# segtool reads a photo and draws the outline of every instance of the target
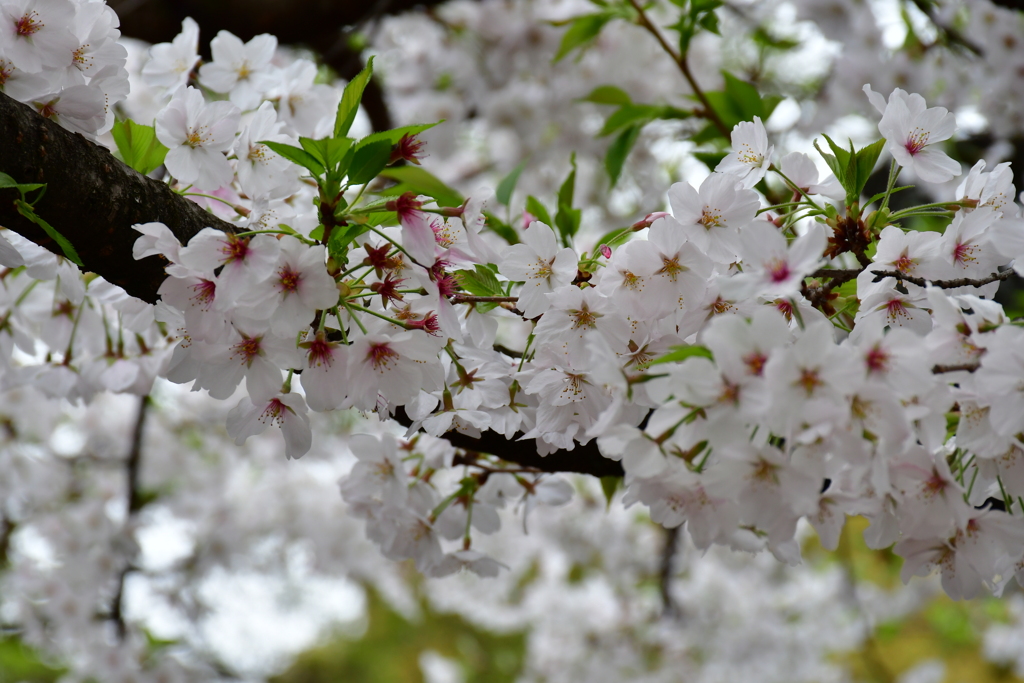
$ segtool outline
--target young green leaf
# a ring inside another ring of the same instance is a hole
[[[338,264],[342,264],[347,261],[348,245],[359,235],[366,232],[366,226],[358,224],[353,224],[344,226],[337,226],[332,229],[327,246],[329,256],[335,260]]]
[[[583,48],[595,39],[606,24],[612,19],[613,15],[606,13],[598,13],[574,18],[569,28],[563,36],[562,41],[552,62],[558,62],[573,50],[579,48]]]
[[[374,133],[363,138],[356,143],[356,148],[362,147],[368,144],[381,140],[387,140],[392,146],[396,144],[406,135],[415,135],[444,122],[444,119],[434,123],[410,125],[380,132]]]
[[[346,85],[337,111],[334,129],[334,138],[346,137],[355,119],[364,90],[372,74],[373,57],[371,56],[368,60],[365,68]]]
[[[349,150],[352,149],[353,141],[351,138],[325,138],[327,150],[326,154],[327,167],[329,170],[336,169],[345,157]]]
[[[552,220],[548,211],[538,199],[531,195],[527,197],[527,199],[525,208],[527,212],[543,223],[551,227],[553,226]]]
[[[628,104],[620,107],[608,117],[598,135],[600,137],[606,136],[628,127],[635,126],[642,126],[657,117],[658,107],[650,105],[638,104]]]
[[[631,126],[620,133],[609,147],[605,157],[605,168],[609,176],[611,188],[615,186],[620,175],[625,161],[641,130],[641,126]]]
[[[504,292],[493,271],[482,265],[476,265],[474,270],[460,270],[455,272],[462,289],[475,296],[502,296]]]
[[[558,196],[558,209],[555,216],[555,224],[562,238],[563,243],[567,245],[579,229],[582,211],[572,208],[576,171],[575,152],[570,159],[572,169],[560,188]]]
[[[455,190],[419,166],[403,166],[384,169],[379,175],[393,180],[399,183],[378,193],[382,196],[398,196],[408,191],[433,197],[440,207],[453,207],[460,206],[463,202],[463,197]]]
[[[485,212],[485,216],[486,220],[485,227],[489,229],[503,239],[506,243],[510,245],[519,243],[520,241],[515,231],[511,226],[492,214]]]
[[[867,146],[856,152],[856,178],[855,189],[858,197],[862,193],[865,186],[885,145],[886,141],[882,139],[872,144]]]
[[[298,165],[309,170],[312,175],[319,176],[323,174],[325,170],[324,166],[314,156],[304,149],[283,143],[266,140],[259,143],[265,145],[270,149],[281,156]]]
[[[848,185],[846,174],[846,165],[842,164],[836,156],[825,152],[818,146],[817,139],[813,143],[815,148],[834,174],[841,185],[846,189]]]
[[[5,173],[0,172],[0,189],[12,188],[19,190],[23,197],[26,192],[28,192],[45,187],[45,184],[36,183],[30,184],[17,183],[12,177]]]
[[[623,482],[623,477],[619,476],[604,476],[599,479],[606,502],[606,509],[610,507],[615,493],[621,486]]]
[[[387,165],[390,159],[392,146],[387,140],[379,140],[364,146],[356,148],[348,171],[349,183],[354,184],[364,184],[374,179]]]
[[[696,345],[678,345],[672,347],[668,353],[653,361],[651,365],[668,363],[673,362],[680,362],[692,357],[700,357],[714,359],[711,351],[705,347]]]
[[[498,185],[495,193],[497,201],[503,205],[508,206],[519,178],[525,167],[527,161],[525,159],[507,175],[502,180]]]
[[[327,139],[317,140],[305,137],[299,137],[299,142],[302,148],[317,160],[324,168],[328,168],[328,154]]]
[[[632,103],[630,96],[623,90],[615,86],[607,85],[603,85],[596,88],[582,100],[598,104],[613,105],[626,105]]]
[[[36,214],[33,207],[23,200],[17,199],[14,203],[18,213],[30,221],[41,227],[45,233],[59,245],[65,257],[79,266],[84,268],[84,265],[76,251],[70,242],[64,236],[41,217]]]
[[[169,149],[156,139],[154,126],[142,125],[128,119],[121,121],[115,121],[111,133],[117,147],[117,154],[124,163],[135,170],[145,175],[149,174],[163,163]]]

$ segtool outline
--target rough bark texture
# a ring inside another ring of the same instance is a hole
[[[167,225],[183,244],[207,225],[228,232],[235,226],[212,215],[193,202],[171,191],[166,184],[143,176],[116,159],[108,150],[41,117],[31,108],[0,92],[0,170],[21,183],[44,183],[48,185],[44,196],[35,206],[37,213],[67,238],[76,249],[88,271],[96,273],[141,299],[155,304],[159,286],[165,277],[163,261],[158,256],[136,261],[131,253],[138,234],[131,225],[159,221]],[[0,190],[0,224],[57,254],[62,254],[60,248],[38,226],[19,215],[12,202],[20,195],[13,189]]]

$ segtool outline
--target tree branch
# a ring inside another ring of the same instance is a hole
[[[212,215],[193,202],[175,193],[165,184],[141,175],[113,157],[107,149],[42,117],[31,108],[0,92],[0,112],[4,141],[0,146],[0,170],[21,183],[46,183],[46,193],[36,205],[36,212],[67,238],[78,252],[87,269],[124,288],[129,294],[154,304],[159,286],[165,278],[164,261],[157,256],[135,261],[132,251],[138,234],[131,225],[156,221],[164,222],[183,244],[205,227],[234,232],[235,226]],[[14,189],[0,190],[0,224],[57,254],[62,254],[60,248],[40,228],[17,213],[12,201],[20,196]]]
[[[135,261],[131,250],[139,234],[130,227],[135,224],[156,221],[164,222],[183,244],[207,225],[222,231],[235,231],[237,227],[206,212],[195,203],[169,189],[165,184],[143,176],[114,158],[107,150],[41,117],[30,108],[0,93],[0,120],[11,144],[0,144],[0,169],[20,182],[47,182],[47,194],[35,205],[38,213],[73,243],[88,271],[95,272],[135,296],[155,304],[158,288],[165,278],[164,262],[155,256]],[[623,476],[621,464],[603,457],[594,442],[541,457],[532,442],[509,440],[489,430],[478,439],[453,432],[446,436],[457,448],[496,455],[504,460],[550,472],[577,472],[599,476]],[[15,190],[0,190],[0,224],[59,254],[59,248],[36,226],[19,215],[13,205]],[[401,408],[396,417],[405,426],[412,424]]]
[[[141,462],[145,420],[150,402],[149,395],[140,398],[128,455],[125,461],[126,472],[127,504],[125,527],[129,528],[138,512],[144,504],[139,487],[139,471]],[[129,560],[119,573],[115,594],[112,600],[109,618],[114,622],[119,641],[123,641],[128,633],[123,611],[123,599],[125,582],[128,575],[136,569],[133,561]]]
[[[660,31],[651,21],[638,0],[628,0],[638,14],[638,23],[654,37],[662,48],[674,61],[685,79],[704,108],[701,114],[704,118],[708,119],[725,138],[729,139],[731,135],[730,128],[726,126],[697,82],[688,65],[687,55],[677,53],[671,45],[665,40]]]
[[[973,373],[975,371],[980,368],[980,363],[963,363],[965,364],[945,365],[934,365],[932,369],[932,374],[939,374],[953,372],[964,371]]]
[[[573,451],[560,450],[543,457],[539,454],[533,441],[518,441],[523,433],[518,433],[511,439],[507,439],[502,435],[492,431],[486,431],[478,438],[465,435],[453,430],[442,436],[454,446],[464,450],[494,455],[506,461],[548,472],[573,472],[592,475],[597,477],[612,476],[624,476],[624,471],[620,463],[606,458],[600,452],[594,439],[585,445],[577,444]],[[396,410],[394,419],[404,426],[410,427],[413,423],[402,406]]]
[[[1015,272],[1011,267],[1004,271],[984,278],[975,279],[969,278],[961,278],[946,280],[930,280],[923,278],[905,275],[899,271],[873,271],[876,275],[872,282],[878,282],[885,278],[890,277],[923,287],[930,283],[933,286],[945,289],[949,289],[969,286],[980,287],[994,282],[1006,280],[1013,276]]]

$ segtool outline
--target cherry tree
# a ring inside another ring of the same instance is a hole
[[[656,524],[679,530],[699,552],[729,547],[799,566],[802,527],[813,526],[824,549],[836,550],[848,517],[866,519],[862,542],[903,557],[902,580],[937,572],[947,596],[968,599],[1024,582],[1024,455],[1019,322],[992,297],[1021,267],[1024,226],[1009,164],[962,166],[947,147],[965,102],[896,87],[903,51],[869,77],[837,58],[816,92],[820,110],[783,131],[779,102],[812,101],[793,79],[740,78],[751,56],[728,45],[728,15],[716,0],[648,6],[634,0],[560,6],[552,59],[601,60],[600,43],[643,44],[630,68],[649,60],[652,77],[631,92],[605,80],[622,74],[597,69],[559,94],[558,116],[569,118],[580,96],[598,117],[599,142],[581,141],[579,157],[554,144],[543,152],[570,160],[556,193],[542,193],[548,173],[522,162],[489,189],[452,136],[452,123],[434,119],[358,134],[360,103],[387,49],[341,86],[266,33],[246,41],[224,30],[210,41],[212,60],[199,58],[200,25],[186,18],[176,38],[144,50],[121,43],[116,14],[101,2],[1,0],[0,115],[9,144],[0,145],[3,385],[24,410],[44,414],[56,399],[94,411],[115,393],[140,397],[128,451],[126,504],[111,514],[114,483],[102,473],[87,481],[96,491],[63,510],[58,502],[76,478],[12,460],[25,480],[10,484],[0,556],[15,542],[26,575],[9,572],[20,601],[11,611],[28,641],[51,644],[80,678],[137,670],[146,650],[123,611],[130,575],[145,574],[139,522],[162,494],[141,485],[144,426],[165,380],[204,394],[195,418],[219,449],[258,441],[263,464],[300,485],[305,454],[340,448],[355,458],[340,475],[340,504],[380,555],[351,564],[368,578],[405,559],[427,578],[467,572],[497,582],[511,570],[494,537],[514,513],[524,528],[578,502],[570,474],[591,475],[585,494],[645,507]],[[175,500],[180,518],[208,525],[212,508],[255,514],[251,527],[201,530],[219,541],[189,557],[184,577],[226,563],[236,540],[289,523],[281,510],[259,510],[262,498],[287,485],[268,482],[241,500]],[[981,18],[1016,13],[978,4],[964,29],[940,12],[908,17],[908,33],[922,44],[970,49],[994,27]],[[683,137],[705,167],[700,178],[657,177],[629,165],[658,141]],[[92,577],[32,576],[59,548],[76,557],[93,546],[114,548]],[[209,658],[156,658],[141,669],[159,681],[223,675]],[[620,222],[610,207],[581,205],[599,186],[638,185],[633,218]],[[856,142],[820,132],[850,106],[865,113],[872,132]],[[182,577],[160,590],[187,613],[202,611],[202,598]],[[971,102],[994,135],[1013,129],[1014,112],[987,108],[987,93]],[[431,173],[433,134],[452,168],[471,168],[458,183]],[[290,492],[303,526],[327,513],[320,486],[307,502]],[[879,26],[863,23],[846,46],[859,49],[879,42]],[[316,561],[327,567],[345,551],[323,538]],[[206,491],[227,496],[232,482],[227,463]],[[78,635],[95,611],[115,632]],[[20,417],[11,421],[12,441],[40,431]],[[413,20],[399,16],[384,28],[382,47]],[[456,2],[445,21],[486,16]],[[699,62],[704,48],[716,49],[725,71]],[[686,98],[663,94],[664,78],[685,84]],[[746,18],[770,23],[781,7],[770,5]],[[172,486],[198,486],[198,467]],[[342,436],[330,415],[350,422]],[[935,67],[967,73],[953,60]]]

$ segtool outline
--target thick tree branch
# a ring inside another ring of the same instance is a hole
[[[154,256],[136,262],[131,252],[138,234],[131,225],[156,221],[164,222],[183,244],[207,225],[223,231],[235,230],[235,226],[212,215],[193,202],[175,193],[165,184],[141,175],[113,157],[107,149],[42,117],[31,108],[0,92],[0,118],[3,142],[0,146],[0,170],[21,183],[46,183],[48,188],[36,207],[36,212],[66,237],[76,249],[87,269],[124,288],[129,294],[154,304],[159,286],[165,278],[164,261]],[[40,228],[17,213],[12,201],[20,196],[14,189],[0,190],[0,224],[59,255],[62,251]]]

